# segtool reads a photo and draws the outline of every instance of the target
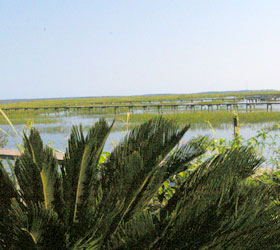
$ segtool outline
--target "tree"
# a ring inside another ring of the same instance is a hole
[[[59,165],[51,149],[43,146],[39,133],[36,129],[32,129],[29,136],[24,134],[24,151],[15,164],[15,183],[10,177],[1,164],[0,169],[0,249],[152,249],[263,249],[269,244],[270,249],[278,249],[279,228],[278,207],[270,198],[268,185],[255,181],[248,183],[247,179],[264,160],[254,154],[252,148],[242,147],[227,150],[217,156],[211,157],[194,168],[192,162],[204,153],[203,139],[193,140],[182,146],[176,146],[190,126],[181,128],[173,121],[157,118],[141,125],[132,130],[113,151],[103,164],[99,163],[104,144],[113,126],[102,119],[93,126],[85,137],[82,128],[73,127],[66,152],[63,164]],[[184,178],[172,188],[172,192],[159,194],[159,189],[164,185],[170,186],[174,176],[184,172]]]

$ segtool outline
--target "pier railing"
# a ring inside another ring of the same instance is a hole
[[[2,108],[3,111],[8,111],[31,110],[51,110],[58,111],[77,110],[86,109],[90,111],[99,110],[104,111],[107,109],[113,109],[116,114],[122,108],[127,108],[129,112],[133,112],[134,109],[141,108],[145,111],[149,110],[150,108],[157,109],[159,113],[164,108],[170,108],[175,111],[180,108],[184,108],[187,110],[208,109],[208,111],[218,110],[222,108],[226,109],[226,110],[243,108],[247,111],[251,111],[257,107],[265,106],[267,111],[272,111],[273,106],[280,105],[280,102],[268,102],[250,103],[246,102],[232,103],[226,103],[220,102],[222,103],[194,103],[160,104],[146,104],[124,105],[105,105],[83,106],[77,106],[43,107],[20,107]]]

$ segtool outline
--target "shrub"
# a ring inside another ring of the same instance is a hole
[[[0,249],[160,249],[265,249],[268,245],[271,250],[279,247],[279,220],[277,203],[270,200],[270,188],[261,182],[253,181],[248,182],[247,177],[251,176],[263,161],[251,148],[241,146],[226,150],[202,162],[195,168],[191,162],[206,151],[198,139],[181,146],[176,146],[189,127],[179,128],[174,121],[158,118],[149,121],[133,129],[108,157],[105,161],[100,159],[104,144],[113,125],[108,125],[103,119],[95,124],[85,136],[81,127],[73,127],[63,164],[59,165],[51,149],[44,146],[37,130],[32,128],[29,137],[24,134],[24,151],[14,166],[16,181],[15,183],[1,165],[0,170]],[[173,184],[173,176],[183,176],[167,195],[162,186]]]

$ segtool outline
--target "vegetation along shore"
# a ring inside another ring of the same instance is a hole
[[[7,249],[136,249],[265,249],[269,243],[270,249],[279,249],[280,226],[279,215],[279,170],[257,173],[265,162],[252,145],[243,146],[237,138],[228,145],[217,143],[209,156],[209,149],[214,146],[204,137],[195,138],[182,145],[178,145],[180,140],[189,129],[189,124],[181,127],[173,120],[158,117],[136,126],[110,154],[101,154],[105,142],[114,124],[101,119],[84,135],[82,127],[73,127],[65,154],[64,163],[59,165],[51,148],[44,146],[38,131],[32,128],[28,134],[24,134],[22,154],[15,165],[9,164],[10,172],[0,162],[0,249]]]

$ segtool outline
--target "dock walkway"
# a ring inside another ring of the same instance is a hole
[[[43,107],[20,107],[2,108],[3,111],[8,111],[31,110],[52,110],[56,111],[79,110],[83,109],[92,110],[99,110],[104,111],[107,109],[113,109],[115,114],[119,111],[120,108],[127,108],[129,112],[133,112],[134,109],[140,108],[146,111],[151,108],[156,108],[160,113],[163,108],[170,108],[175,111],[181,108],[185,108],[185,110],[190,110],[205,109],[205,106],[209,111],[218,110],[224,108],[228,110],[234,108],[238,109],[241,108],[245,108],[247,112],[259,106],[266,106],[266,111],[272,111],[273,106],[280,105],[280,102],[266,102],[250,103],[246,102],[232,103],[226,103],[222,102],[220,103],[187,103],[165,104],[145,104],[123,105],[105,105],[83,106],[77,106]]]
[[[20,151],[15,149],[8,149],[0,148],[0,158],[2,159],[6,159],[13,160],[18,157],[20,156]],[[62,163],[64,160],[64,155],[66,154],[57,152],[56,151],[55,155],[59,163]]]

